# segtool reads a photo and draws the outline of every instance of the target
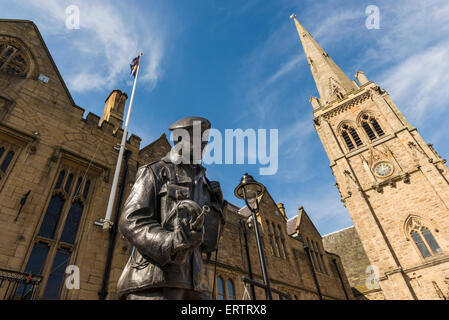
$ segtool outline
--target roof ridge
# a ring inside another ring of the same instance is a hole
[[[323,237],[325,237],[339,232],[353,228],[354,228],[354,225],[352,225],[352,226],[341,229],[327,234],[322,236]]]
[[[1,17],[0,22],[18,22],[22,23],[27,22],[25,23],[30,23],[34,24],[35,23],[31,20],[25,19],[10,19],[2,18]]]

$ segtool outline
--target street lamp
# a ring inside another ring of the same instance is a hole
[[[264,186],[260,183],[254,180],[254,178],[247,173],[245,173],[242,178],[239,185],[235,188],[234,193],[236,197],[245,201],[246,205],[251,212],[253,217],[257,244],[264,283],[264,287],[266,291],[266,296],[267,300],[272,300],[272,295],[269,280],[265,259],[257,218],[257,214],[259,211],[259,206],[258,199],[264,191]],[[250,206],[250,202],[254,202],[254,207]]]

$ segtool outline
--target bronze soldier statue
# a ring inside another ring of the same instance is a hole
[[[171,152],[161,160],[139,168],[134,186],[126,202],[119,221],[119,230],[133,246],[132,254],[118,282],[117,289],[121,299],[134,300],[188,300],[211,299],[209,292],[208,281],[202,273],[202,252],[210,253],[217,248],[224,222],[223,213],[223,197],[219,182],[206,179],[205,169],[200,163],[208,139],[194,139],[195,129],[203,135],[211,126],[209,120],[198,117],[188,117],[177,121],[169,129],[175,133],[180,131],[188,133],[177,140]]]

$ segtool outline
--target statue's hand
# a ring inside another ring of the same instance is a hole
[[[195,248],[200,246],[202,244],[204,233],[204,226],[203,228],[202,226],[200,230],[194,230],[190,229],[188,233],[188,241],[191,247]]]
[[[204,227],[202,226],[196,230],[191,228],[189,219],[185,218],[180,219],[175,219],[174,224],[174,234],[173,247],[175,252],[183,251],[193,247],[194,248],[200,246],[203,240],[204,231]]]

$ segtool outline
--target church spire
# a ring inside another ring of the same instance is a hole
[[[294,20],[299,36],[300,40],[302,44],[320,96],[320,103],[325,104],[332,101],[337,98],[341,98],[348,93],[355,89],[355,85],[334,62],[299,22],[294,14],[289,17]]]

